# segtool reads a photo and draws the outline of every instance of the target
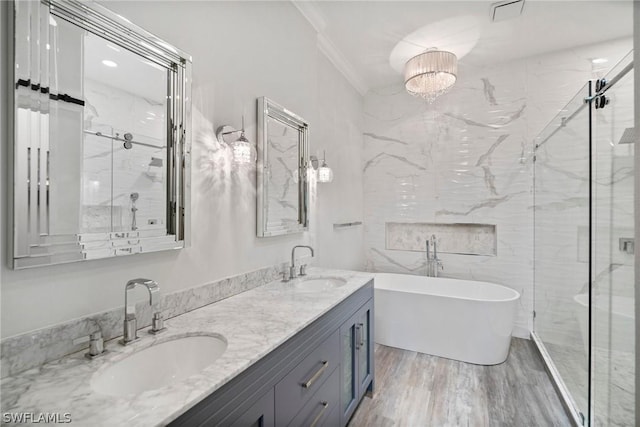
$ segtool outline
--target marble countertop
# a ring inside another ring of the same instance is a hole
[[[178,417],[334,307],[373,278],[373,274],[331,269],[310,268],[307,277],[340,277],[347,280],[346,284],[329,290],[316,291],[295,287],[296,280],[286,283],[275,281],[165,321],[167,332],[154,336],[147,333],[147,328],[139,331],[140,340],[125,347],[118,344],[115,338],[104,345],[110,353],[89,362],[80,352],[2,380],[1,385],[2,413],[47,413],[70,414],[73,424],[97,426],[102,425],[117,425],[138,426],[165,425]],[[184,336],[201,335],[222,335],[228,343],[225,353],[213,364],[202,372],[183,381],[158,389],[121,397],[101,395],[91,389],[90,382],[94,373],[135,352],[155,344]]]

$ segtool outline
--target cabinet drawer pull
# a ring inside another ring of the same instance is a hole
[[[360,335],[359,342],[359,346],[362,347],[364,346],[364,341],[363,337],[364,337],[363,331],[364,329],[364,325],[363,323],[359,323],[359,337]]]
[[[323,407],[320,411],[316,416],[310,426],[311,427],[315,427],[322,418],[322,417],[324,413],[328,407],[328,402],[324,401],[322,401],[321,404]]]
[[[318,371],[307,381],[303,383],[302,382],[302,387],[305,388],[310,388],[313,384],[324,372],[327,369],[328,365],[328,361],[321,361],[322,365]]]

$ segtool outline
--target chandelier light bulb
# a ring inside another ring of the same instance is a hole
[[[437,97],[449,91],[457,79],[457,56],[449,51],[429,50],[418,55],[408,60],[405,66],[405,88],[411,95],[420,97],[432,103]]]

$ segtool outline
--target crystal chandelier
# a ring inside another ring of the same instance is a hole
[[[457,80],[457,59],[456,55],[447,51],[433,50],[428,50],[408,60],[405,66],[405,88],[411,95],[421,97],[425,99],[429,102],[433,102],[437,97],[447,92]]]

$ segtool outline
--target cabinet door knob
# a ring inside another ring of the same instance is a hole
[[[302,387],[305,388],[310,388],[313,384],[324,372],[327,369],[328,365],[328,361],[321,361],[322,365],[314,375],[307,381],[303,383],[302,382]]]

